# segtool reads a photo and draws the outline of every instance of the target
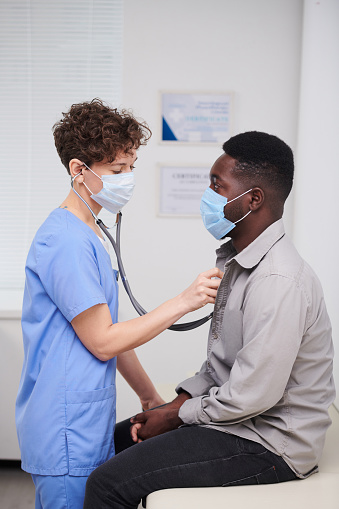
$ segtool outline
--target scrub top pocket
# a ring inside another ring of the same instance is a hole
[[[69,475],[80,476],[88,475],[98,466],[109,459],[114,455],[114,431],[116,416],[115,406],[116,402],[116,395],[115,386],[113,385],[104,388],[91,391],[66,391],[66,431],[68,455]]]

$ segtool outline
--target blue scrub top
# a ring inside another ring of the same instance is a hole
[[[116,358],[103,363],[90,353],[78,338],[70,322],[84,310],[101,303],[108,303],[113,323],[117,323],[118,299],[118,289],[116,273],[112,268],[110,257],[96,234],[84,223],[66,209],[56,209],[49,216],[38,231],[31,245],[26,264],[26,279],[22,315],[22,325],[24,348],[24,360],[16,406],[16,422],[23,469],[27,472],[44,475],[65,475],[84,476],[114,455],[115,397]]]

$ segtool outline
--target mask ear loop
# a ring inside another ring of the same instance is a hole
[[[243,216],[243,217],[236,221],[234,221],[234,224],[236,224],[241,221],[249,215],[252,211],[251,209],[250,211]]]
[[[240,195],[233,199],[228,201],[227,203],[230,203],[236,200],[249,192],[252,191],[253,188],[250,189]]]
[[[72,178],[71,182],[71,186],[74,192],[80,197],[80,195],[75,191],[74,186],[74,182],[77,177],[82,174],[82,171],[79,172],[79,173]],[[84,183],[86,182],[82,182],[83,184],[90,193],[93,194],[86,184]]]
[[[252,191],[253,188],[249,189],[251,190],[248,190],[237,197],[227,202],[227,204],[232,202],[246,194],[251,191]],[[249,212],[244,215],[243,217],[236,221],[234,221],[234,224],[236,224],[241,221],[249,215],[252,211],[250,209]]]
[[[102,181],[101,177],[92,170],[86,163],[82,162],[83,165],[96,176]]]
[[[96,176],[102,181],[101,177],[94,172],[86,163],[82,162],[83,165]],[[89,188],[84,181],[83,184],[91,195],[95,194],[89,189]]]
[[[82,174],[82,171],[79,172],[79,173],[72,178],[71,182],[71,186],[74,192],[80,197],[80,195],[75,191],[74,186],[74,182],[77,177]],[[89,192],[89,193],[93,194],[84,181],[83,184]],[[82,163],[89,169],[85,163]]]

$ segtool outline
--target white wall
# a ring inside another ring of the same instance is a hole
[[[0,459],[19,459],[20,455],[15,426],[14,406],[19,384],[22,366],[23,354],[23,349],[21,333],[20,312],[4,313],[0,312],[0,349],[1,353],[0,360],[0,434]]]
[[[306,258],[316,271],[323,285],[327,307],[332,321],[335,350],[339,353],[339,338],[338,291],[339,277],[338,260],[339,242],[337,221],[338,215],[339,165],[339,13],[339,0],[306,0],[305,6],[303,38],[302,73],[300,100],[300,112],[295,193],[295,242],[302,255]],[[336,387],[339,388],[339,356],[336,355],[334,369]],[[339,393],[335,404],[339,409]]]
[[[140,149],[136,172],[137,186],[131,203],[125,208],[123,216],[122,247],[126,270],[135,296],[147,310],[178,292],[191,282],[199,272],[214,266],[214,251],[219,245],[205,230],[200,219],[160,218],[156,215],[158,192],[157,163],[200,164],[210,166],[222,152],[221,147],[171,146],[160,144],[159,90],[215,91],[229,90],[235,93],[234,133],[250,130],[261,130],[277,135],[296,149],[300,68],[302,13],[302,0],[186,0],[125,0],[125,10],[123,106],[132,108],[135,113],[146,120],[153,131],[153,138],[147,147]],[[200,367],[205,355],[208,324],[191,332],[165,332],[157,339],[138,349],[138,355],[156,384],[176,383]],[[136,411],[137,399],[119,379],[118,396],[118,418],[126,416]],[[121,290],[121,320],[135,315]],[[286,215],[287,230],[292,231],[292,198],[287,206]]]
[[[303,0],[171,0],[125,0],[123,104],[148,122],[154,134],[149,146],[140,149],[136,172],[137,186],[131,203],[124,209],[122,239],[123,258],[133,293],[147,310],[177,293],[192,281],[199,272],[214,265],[214,252],[218,244],[205,230],[199,219],[160,218],[156,215],[158,192],[157,163],[165,163],[211,165],[222,152],[220,147],[172,146],[159,144],[160,129],[159,90],[231,90],[235,93],[234,133],[250,130],[263,130],[281,137],[296,151],[297,145],[303,5]],[[320,186],[319,172],[313,171],[309,187],[299,187],[296,215],[293,214],[293,195],[287,203],[285,220],[288,232],[292,234],[294,217],[299,217],[301,232],[311,217],[306,237],[313,240],[306,250],[302,245],[302,253],[315,267],[323,280],[328,279],[327,271],[313,262],[322,258],[320,243],[314,251],[314,223],[317,233],[326,232],[326,246],[335,231],[336,210],[326,202],[335,203],[333,173],[338,165],[338,156],[328,163],[323,152],[321,161],[317,160],[323,179]],[[190,333],[165,332],[157,339],[138,349],[139,356],[156,384],[175,384],[200,367],[205,355],[208,324]],[[118,418],[127,417],[138,409],[137,398],[119,377],[118,382]],[[21,363],[22,348],[18,321],[12,320],[1,326],[1,341],[13,341],[11,357]],[[317,81],[318,88],[313,93],[317,106],[316,114],[319,119],[322,105],[331,108],[327,103],[330,84]],[[8,373],[1,387],[11,384],[13,395],[17,389],[19,372],[12,370],[13,379],[9,380],[10,372],[2,370],[7,360],[1,356],[0,372]],[[11,432],[15,437],[13,412],[14,402],[6,399],[7,407],[1,406]],[[135,313],[121,289],[121,320],[134,317]],[[334,285],[328,290],[325,280],[325,291],[332,320],[336,319]],[[334,249],[325,266],[335,268]],[[324,172],[327,167],[332,169],[331,178]],[[315,147],[312,139],[306,147]],[[307,197],[303,202],[298,202],[301,196]]]

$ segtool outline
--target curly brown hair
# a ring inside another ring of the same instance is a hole
[[[142,145],[146,145],[152,133],[145,122],[138,122],[131,113],[126,110],[119,111],[106,105],[101,99],[96,98],[91,101],[72,105],[68,112],[62,113],[63,118],[52,127],[56,148],[62,163],[70,174],[69,165],[71,159],[76,158],[90,166],[94,162],[108,161],[113,162],[119,153],[128,153],[133,149],[137,149]]]

